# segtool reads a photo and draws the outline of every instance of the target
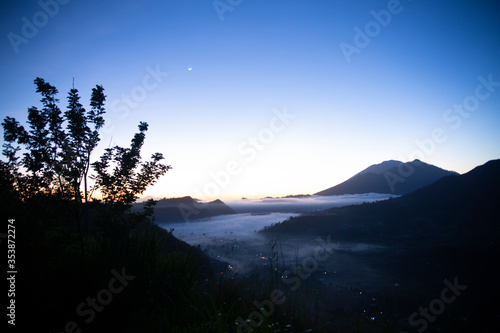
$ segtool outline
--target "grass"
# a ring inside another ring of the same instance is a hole
[[[53,206],[33,202],[32,207],[16,220],[21,231],[20,259],[24,266],[19,288],[24,293],[19,302],[26,304],[19,312],[24,314],[25,321],[36,326],[37,331],[62,332],[68,322],[75,322],[83,332],[214,332],[243,332],[248,331],[259,332],[389,332],[386,319],[373,322],[363,316],[359,309],[328,311],[328,287],[317,280],[321,266],[305,275],[296,272],[304,272],[297,250],[294,258],[287,263],[280,240],[271,240],[268,245],[268,264],[263,271],[247,276],[234,275],[230,270],[221,269],[222,264],[212,261],[198,249],[179,241],[168,231],[159,228],[148,220],[135,221],[133,216],[115,217],[109,221],[123,220],[113,226],[99,227],[98,223],[91,224],[89,231],[80,239],[71,218],[62,213],[56,214]],[[95,311],[95,317],[87,323],[89,317],[80,315],[76,310],[78,306],[108,288],[113,275],[112,270],[119,272],[123,269],[135,278],[100,311]],[[100,223],[106,224],[106,218],[101,218]]]

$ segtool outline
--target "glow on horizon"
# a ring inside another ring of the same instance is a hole
[[[500,64],[497,59],[500,52],[500,12],[488,4],[400,1],[401,11],[395,10],[389,22],[367,38],[356,34],[377,23],[372,12],[380,13],[388,8],[388,0],[337,2],[245,1],[221,17],[210,1],[93,1],[68,2],[15,51],[8,37],[0,42],[0,66],[2,70],[0,119],[10,115],[24,122],[28,107],[40,105],[33,83],[34,77],[42,77],[59,89],[60,108],[64,111],[73,76],[86,109],[92,87],[103,84],[107,98],[106,128],[101,133],[101,142],[92,157],[95,161],[111,143],[127,147],[141,120],[150,123],[142,156],[146,158],[155,152],[163,153],[167,164],[173,167],[156,185],[145,192],[143,196],[170,197],[190,196],[208,200],[217,198],[232,199],[314,193],[338,184],[370,165],[391,159],[407,162],[417,158],[442,168],[463,173],[500,156]],[[42,9],[38,3],[10,2],[0,14],[2,35],[22,34],[24,16],[29,20]],[[456,104],[472,103],[481,77],[490,83],[489,88],[479,90],[478,106],[468,104],[473,111],[455,109]],[[214,177],[227,169],[232,160],[230,180],[219,179],[218,189],[206,190]],[[340,45],[357,44],[360,52],[352,54],[348,63]],[[273,122],[277,110],[295,115],[286,124]],[[428,144],[437,128],[443,130],[432,150]]]

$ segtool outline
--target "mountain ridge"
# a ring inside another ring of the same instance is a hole
[[[154,210],[154,218],[158,223],[190,222],[192,220],[200,220],[222,215],[227,215],[236,214],[236,212],[222,201],[218,199],[205,203],[200,202],[198,199],[193,198],[190,196],[183,196],[185,197],[165,198],[158,200]]]
[[[500,201],[500,194],[496,184],[500,184],[500,159],[490,161],[462,175],[451,175],[444,177],[429,185],[399,197],[377,202],[329,209],[315,214],[304,215],[290,219],[267,229],[264,233],[294,233],[331,234],[341,238],[380,242],[388,241],[400,243],[409,240],[425,239],[427,243],[433,240],[468,241],[480,232],[484,238],[500,234],[500,226],[497,221],[497,206]]]
[[[381,174],[386,171],[394,167],[398,167],[400,165],[404,163],[404,162],[396,160],[388,160],[377,164],[374,164],[359,172],[352,177],[351,178],[355,177],[355,176],[367,173],[370,173]]]
[[[374,193],[383,193],[401,195],[411,192],[428,185],[443,177],[450,175],[459,175],[455,172],[446,170],[416,159],[413,161],[404,163],[400,161],[390,160],[372,165],[339,184],[319,192],[314,195],[325,196],[351,194]]]

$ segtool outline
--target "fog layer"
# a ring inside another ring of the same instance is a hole
[[[389,194],[369,193],[363,194],[346,195],[330,196],[318,196],[314,195],[306,197],[294,198],[274,198],[252,199],[245,199],[226,201],[224,202],[238,213],[291,212],[291,213],[302,212],[307,212],[326,209],[330,208],[376,201],[383,200],[396,196]]]
[[[280,243],[282,254],[290,261],[297,255],[301,258],[311,255],[312,251],[318,246],[317,240],[309,237],[298,237],[294,239],[279,239],[271,240],[256,232],[267,226],[283,221],[292,216],[297,216],[300,212],[315,211],[329,208],[387,199],[392,195],[371,193],[366,194],[334,196],[314,196],[299,198],[282,198],[246,199],[227,201],[226,204],[235,210],[238,214],[218,216],[186,223],[164,223],[157,221],[158,225],[167,230],[174,229],[173,234],[178,238],[192,245],[201,247],[209,256],[230,263],[229,267],[240,273],[248,272],[262,265],[266,265],[268,259],[270,242],[276,241]],[[330,244],[331,249],[353,251],[372,251],[376,250],[372,245],[358,244]]]

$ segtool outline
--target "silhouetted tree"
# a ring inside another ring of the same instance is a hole
[[[88,206],[82,206],[82,200],[88,202],[87,183],[91,161],[91,154],[100,140],[99,131],[104,125],[103,115],[105,111],[104,104],[106,98],[103,87],[98,85],[92,89],[89,112],[85,110],[80,102],[78,90],[73,87],[69,92],[67,110],[63,113],[57,105],[59,101],[56,97],[58,90],[41,78],[36,78],[34,82],[37,88],[36,92],[41,94],[41,110],[34,106],[28,109],[28,131],[14,118],[6,117],[2,123],[4,134],[3,154],[8,161],[1,161],[0,171],[4,181],[0,183],[6,192],[18,195],[19,199],[24,200],[36,197],[43,197],[62,200],[67,207],[65,214],[69,213],[76,222],[80,242],[82,258],[84,254],[81,225],[82,207],[89,233]],[[151,215],[154,202],[148,202],[142,214],[128,214],[133,202],[137,199],[137,195],[142,193],[171,167],[160,163],[164,159],[161,153],[154,153],[150,161],[142,162],[140,153],[148,126],[146,122],[140,122],[139,133],[135,134],[130,148],[115,147],[107,149],[98,162],[93,163],[96,174],[92,178],[96,181],[93,190],[99,189],[105,203],[112,203],[99,208],[107,212],[103,216],[110,217],[108,224],[114,221],[130,226],[129,220],[140,221]],[[116,166],[112,173],[107,170],[110,164]],[[22,158],[16,155],[19,151],[23,152]]]
[[[99,189],[102,194],[103,200],[110,203],[117,202],[123,203],[128,207],[138,198],[137,194],[142,194],[148,186],[153,184],[172,167],[159,162],[164,159],[162,153],[156,153],[151,156],[151,161],[141,162],[141,158],[140,154],[145,138],[145,133],[148,128],[148,124],[144,122],[140,122],[139,127],[139,133],[136,133],[131,141],[130,149],[117,146],[106,149],[105,153],[101,156],[100,160],[92,164],[97,174],[91,177],[95,180],[94,190]]]
[[[68,163],[64,165],[68,167],[66,171],[67,179],[71,183],[74,197],[77,201],[81,202],[81,183],[84,182],[84,193],[83,197],[86,203],[88,198],[87,191],[87,178],[90,165],[90,157],[93,150],[97,145],[99,141],[98,131],[104,124],[104,120],[101,116],[105,113],[104,106],[105,97],[102,86],[98,86],[92,90],[91,104],[91,109],[87,114],[79,101],[80,97],[77,89],[71,89],[68,98],[68,110],[64,113],[68,123],[68,133],[64,145],[63,156]],[[93,130],[89,127],[93,124]]]
[[[84,182],[84,197],[87,202],[87,179],[90,162],[90,155],[99,142],[98,130],[104,125],[103,116],[105,96],[103,87],[98,85],[92,90],[91,103],[91,109],[87,113],[79,101],[78,89],[71,89],[68,98],[68,108],[64,115],[56,104],[60,101],[55,97],[59,91],[54,87],[39,77],[34,80],[37,87],[36,91],[42,95],[42,110],[34,106],[28,109],[28,117],[29,131],[20,125],[18,121],[11,117],[6,117],[2,124],[4,131],[4,147],[3,154],[7,159],[7,167],[15,178],[16,187],[23,198],[28,198],[38,193],[49,194],[54,194],[64,199],[72,199],[81,203],[81,183]],[[25,151],[21,161],[16,155],[21,149],[22,145]],[[62,129],[65,124],[67,129]]]
[[[104,126],[103,116],[105,112],[104,103],[106,98],[103,87],[98,85],[93,88],[90,103],[91,108],[88,112],[82,106],[77,88],[69,91],[67,109],[63,114],[57,105],[59,101],[56,97],[58,90],[41,78],[34,79],[36,92],[41,94],[42,110],[34,106],[28,109],[28,121],[29,127],[27,131],[15,118],[6,117],[2,123],[4,134],[3,154],[8,160],[2,164],[2,170],[9,173],[13,179],[11,183],[24,199],[39,193],[58,196],[63,199],[71,199],[80,204],[82,200],[81,186],[83,181],[83,200],[88,201],[87,185],[91,154],[100,140],[98,131]],[[96,172],[93,190],[99,189],[105,202],[121,202],[128,208],[146,188],[156,182],[159,177],[172,168],[159,162],[165,158],[161,153],[152,154],[150,161],[142,162],[140,152],[144,142],[148,124],[142,121],[139,125],[139,131],[132,140],[130,149],[117,146],[107,149],[98,161],[92,164]],[[17,155],[22,146],[25,152],[21,161]],[[107,169],[114,166],[112,173]]]

